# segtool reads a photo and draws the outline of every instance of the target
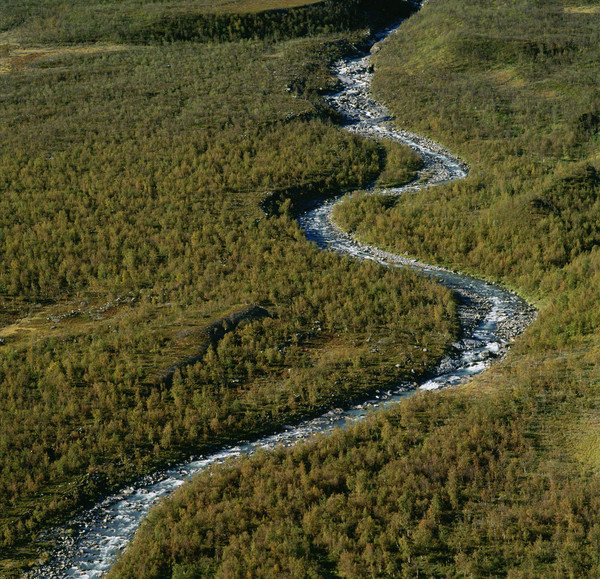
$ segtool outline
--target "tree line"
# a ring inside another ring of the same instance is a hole
[[[156,2],[144,4],[143,11],[135,0],[114,4],[70,0],[56,7],[39,0],[21,0],[6,7],[0,29],[10,30],[13,37],[26,42],[66,43],[107,41],[123,43],[158,43],[183,41],[206,42],[227,42],[245,39],[282,40],[312,35],[325,34],[378,26],[408,15],[415,7],[409,0],[324,0],[317,2],[260,2],[246,2],[232,10],[228,3],[212,3],[207,6],[196,6],[183,2]]]

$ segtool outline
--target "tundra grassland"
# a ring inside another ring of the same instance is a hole
[[[49,3],[11,3],[3,16],[25,6],[24,17],[3,32],[21,40],[3,45],[0,54],[0,497],[1,575],[16,574],[40,557],[36,535],[124,483],[161,466],[239,438],[246,438],[359,397],[379,387],[428,372],[456,336],[455,303],[448,291],[406,272],[391,271],[321,252],[306,241],[280,191],[294,190],[295,204],[303,202],[303,193],[326,195],[365,186],[386,169],[386,148],[340,132],[319,94],[334,87],[327,67],[364,38],[369,20],[361,10],[363,30],[308,34],[289,40],[241,38],[231,42],[154,41],[136,44],[83,42],[66,44],[48,28],[49,44],[31,43],[30,28]],[[260,208],[265,198],[280,198],[267,216]],[[67,30],[59,5],[54,22]],[[78,5],[106,9],[105,3]],[[336,13],[338,3],[324,3]]]
[[[14,0],[4,6],[0,18],[0,42],[63,43],[94,42],[106,41],[134,43],[186,41],[228,41],[242,39],[288,39],[310,35],[364,29],[367,16],[369,25],[378,27],[407,14],[414,9],[414,5],[404,0],[323,0],[319,1],[285,0],[226,0],[204,1],[158,0],[149,2],[145,0],[105,1],[68,0],[58,3],[45,0]]]
[[[395,114],[397,125],[438,140],[471,164],[469,179],[401,197],[397,200],[357,195],[337,208],[337,222],[366,242],[501,281],[531,298],[540,306],[540,316],[501,363],[460,390],[420,395],[351,429],[296,448],[260,456],[205,472],[151,513],[129,550],[113,569],[113,577],[237,576],[413,577],[418,576],[596,577],[600,572],[600,455],[598,451],[600,395],[600,293],[600,98],[600,14],[594,2],[559,0],[529,1],[431,0],[375,56],[374,94]]]

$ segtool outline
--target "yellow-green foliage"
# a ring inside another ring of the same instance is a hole
[[[375,94],[396,114],[399,125],[436,138],[468,161],[472,168],[469,179],[401,198],[396,204],[371,196],[356,196],[341,207],[335,217],[365,240],[503,280],[536,298],[541,306],[540,316],[503,362],[460,391],[420,396],[353,429],[292,450],[256,457],[200,476],[150,515],[133,546],[113,570],[113,577],[194,575],[381,576],[570,577],[597,576],[600,568],[599,481],[597,442],[599,395],[600,256],[599,149],[600,15],[593,4],[558,0],[520,1],[447,0],[427,3],[376,56]]]
[[[400,126],[411,128],[443,142],[468,161],[473,168],[469,179],[413,196],[404,196],[368,235],[367,231],[376,220],[366,220],[359,235],[403,251],[470,269],[516,284],[530,292],[545,291],[549,274],[599,243],[600,204],[598,200],[598,132],[600,128],[600,101],[594,87],[598,86],[598,16],[566,12],[560,2],[508,7],[493,3],[485,7],[476,2],[459,5],[447,1],[435,8],[427,5],[407,23],[406,32],[391,39],[388,46],[374,57],[378,73],[374,81],[374,93],[392,109]]]
[[[43,42],[80,42],[113,41],[143,43],[147,42],[200,41],[216,40],[227,41],[242,39],[282,39],[361,28],[407,15],[414,7],[405,0],[327,0],[310,2],[298,0],[268,0],[214,1],[199,0],[192,2],[177,0],[156,1],[126,0],[107,2],[100,0],[68,0],[59,4],[45,0],[17,0],[4,6],[0,18],[0,40],[38,43]]]
[[[546,411],[552,406],[536,397],[520,400],[505,392],[492,400],[454,393],[431,394],[414,398],[355,427],[290,450],[264,454],[203,473],[150,513],[124,557],[114,567],[110,577],[176,577],[180,575],[255,576],[411,577],[416,576],[499,576],[529,574],[536,576],[581,575],[597,566],[598,525],[584,515],[600,510],[598,481],[594,481],[584,490],[567,481],[558,469],[541,470],[536,464],[535,442],[528,436],[530,415],[541,405]]]
[[[182,287],[182,279],[176,280],[170,269],[182,267],[182,257],[197,243],[207,244],[210,260],[223,259],[219,243],[208,243],[212,237],[229,235],[237,215],[227,210],[228,192],[238,191],[234,204],[251,205],[253,218],[260,218],[258,202],[268,189],[310,181],[316,175],[328,175],[326,184],[346,187],[379,170],[377,148],[340,136],[335,128],[316,119],[315,107],[305,99],[291,99],[284,86],[296,76],[295,64],[277,49],[257,45],[223,46],[180,45],[153,49],[143,48],[81,56],[68,54],[39,61],[34,69],[0,78],[7,95],[1,112],[3,126],[7,128],[0,151],[2,165],[0,211],[3,240],[0,264],[0,286],[8,296],[50,297],[85,287],[116,292],[143,285],[162,283]],[[199,272],[190,270],[186,288]]]
[[[385,188],[398,187],[407,183],[415,179],[417,175],[417,171],[422,167],[422,159],[408,147],[392,141],[384,141],[382,144],[385,150],[386,156],[384,169],[379,176],[376,183],[376,187]]]
[[[298,196],[318,182],[324,192],[364,186],[377,178],[384,154],[378,145],[346,134],[333,125],[317,94],[331,83],[326,67],[361,35],[313,37],[278,43],[176,44],[169,45],[41,47],[34,57],[11,62],[0,76],[2,138],[0,142],[0,458],[0,541],[5,555],[38,530],[66,517],[82,504],[133,477],[186,454],[256,433],[348,399],[430,368],[455,336],[454,303],[449,293],[408,273],[387,271],[322,252],[308,242],[289,213],[266,216],[258,206],[269,192],[295,186]],[[174,374],[171,384],[160,379],[170,367],[197,355],[206,346],[206,326],[251,304],[261,304],[271,317],[244,323],[210,347],[200,361]]]

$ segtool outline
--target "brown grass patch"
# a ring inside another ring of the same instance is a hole
[[[215,12],[238,13],[247,13],[260,12],[268,10],[293,8],[308,5],[321,3],[324,0],[229,0],[215,0],[206,2],[202,7],[204,11]]]
[[[28,318],[24,318],[10,325],[0,329],[0,338],[6,338],[11,337],[23,332],[32,332],[35,328],[31,326],[32,320]]]
[[[103,52],[112,52],[125,49],[123,45],[101,45],[70,47],[53,47],[31,48],[22,48],[17,45],[4,44],[0,46],[0,74],[7,74],[11,72],[20,70],[43,58],[73,54],[93,54]]]
[[[499,85],[504,85],[515,88],[522,88],[527,84],[518,74],[513,68],[507,68],[509,69],[493,70],[489,71],[489,75],[494,82]]]
[[[600,6],[591,6],[569,7],[565,7],[564,10],[566,13],[575,14],[600,14]]]
[[[569,434],[569,446],[572,452],[572,457],[585,467],[590,468],[596,471],[600,471],[600,417],[591,414],[583,417],[578,425]]]

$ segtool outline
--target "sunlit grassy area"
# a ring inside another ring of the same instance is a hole
[[[116,51],[125,49],[123,45],[96,44],[89,46],[76,46],[70,47],[60,46],[52,47],[22,48],[17,45],[5,44],[0,46],[0,74],[5,74],[18,71],[30,67],[40,60],[50,60],[70,55],[87,54],[91,54]]]
[[[282,9],[286,9],[315,4],[322,3],[324,0],[214,0],[212,1],[208,0],[205,2],[202,1],[198,3],[203,9],[218,12],[256,12],[268,10]],[[191,7],[192,4],[188,2],[185,7]]]
[[[333,1],[272,0],[154,1],[128,0],[119,2],[68,0],[59,4],[42,0],[20,0],[5,4],[0,15],[0,43],[16,42],[36,45],[40,43],[63,43],[108,41],[144,43],[149,41],[159,43],[180,40],[235,40],[241,38],[287,38],[320,32],[338,31],[363,25],[362,13],[366,7],[375,14],[382,9],[391,13],[406,10],[406,2],[393,3],[388,0],[377,0],[368,4],[363,0]]]

